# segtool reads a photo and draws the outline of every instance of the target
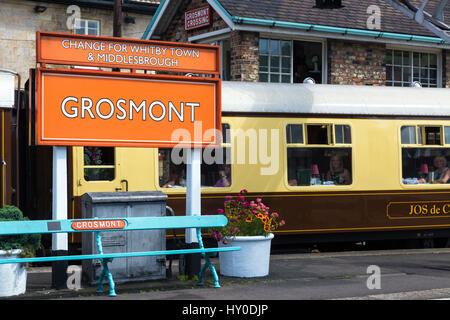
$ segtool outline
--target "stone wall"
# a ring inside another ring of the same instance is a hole
[[[35,45],[36,31],[47,31],[68,33],[72,33],[67,27],[66,23],[69,16],[66,12],[68,5],[63,5],[43,2],[39,2],[20,0],[2,0],[0,7],[0,68],[16,71],[20,73],[22,80],[21,84],[22,88],[29,76],[29,69],[35,67],[36,52]],[[81,18],[96,20],[100,21],[100,35],[105,36],[113,36],[113,10],[107,10],[81,7]],[[122,37],[131,38],[141,38],[152,17],[149,15],[130,13],[126,13],[135,19],[135,24],[122,23]],[[39,4],[44,5],[48,8],[42,13],[34,13],[34,7]],[[123,17],[127,14],[123,12]]]
[[[328,83],[332,84],[353,85],[385,85],[386,77],[385,59],[386,55],[386,49],[385,44],[379,44],[363,42],[354,42],[343,40],[328,40]]]

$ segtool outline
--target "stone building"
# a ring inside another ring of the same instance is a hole
[[[239,0],[163,0],[144,35],[144,39],[158,39],[172,41],[217,44],[222,47],[223,80],[298,83],[310,76],[318,83],[368,85],[409,86],[412,81],[420,81],[423,87],[450,87],[450,45],[382,0],[360,1],[343,0],[339,1],[305,0],[301,1]],[[193,9],[209,8],[211,14],[209,22],[185,30],[185,14],[191,12],[187,22],[191,25],[203,17]],[[445,23],[450,24],[450,6],[447,6],[444,16]]]
[[[113,36],[113,0],[104,1],[84,0],[54,0],[42,1],[20,0],[0,0],[0,68],[12,70],[20,73],[22,88],[28,77],[29,69],[35,67],[36,44],[35,46],[36,31],[44,31],[85,34],[103,36]],[[122,9],[123,13],[122,32],[122,37],[131,38],[141,38],[160,1],[146,0],[128,0],[123,2]],[[81,19],[79,24],[75,24],[75,18]]]

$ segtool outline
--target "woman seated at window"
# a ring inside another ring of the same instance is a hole
[[[330,157],[330,169],[327,174],[327,181],[334,181],[335,184],[350,184],[351,182],[351,178],[349,170],[345,169],[343,165],[343,161],[340,155],[335,154]]]
[[[447,166],[447,161],[445,157],[443,156],[436,156],[433,161],[434,166],[436,169],[428,174],[427,180],[423,179],[418,179],[419,183],[445,183],[449,182],[450,184],[450,171],[448,167]]]
[[[219,179],[214,186],[215,187],[229,187],[231,184],[231,167],[229,164],[225,164],[219,172]]]

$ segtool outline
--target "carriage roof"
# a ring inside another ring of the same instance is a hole
[[[450,89],[440,88],[395,87],[375,86],[340,85],[318,84],[290,84],[222,81],[222,112],[229,112],[255,113],[316,114],[359,115],[402,116],[450,116]]]

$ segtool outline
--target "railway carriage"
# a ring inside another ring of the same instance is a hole
[[[439,178],[435,159],[441,157],[450,161],[450,90],[442,89],[300,84],[276,84],[228,82],[222,83],[222,119],[223,139],[222,148],[204,150],[202,168],[202,213],[215,213],[223,204],[225,196],[247,188],[249,199],[262,198],[265,204],[280,214],[286,221],[286,225],[277,231],[277,239],[295,239],[300,242],[384,239],[445,238],[450,237],[450,179],[444,183]],[[184,184],[186,168],[183,162],[183,150],[147,148],[73,147],[71,152],[73,193],[70,209],[72,218],[81,218],[80,197],[87,192],[108,192],[161,190],[168,195],[168,205],[172,207],[177,215],[185,215],[186,190]],[[225,171],[230,186],[218,183]]]

